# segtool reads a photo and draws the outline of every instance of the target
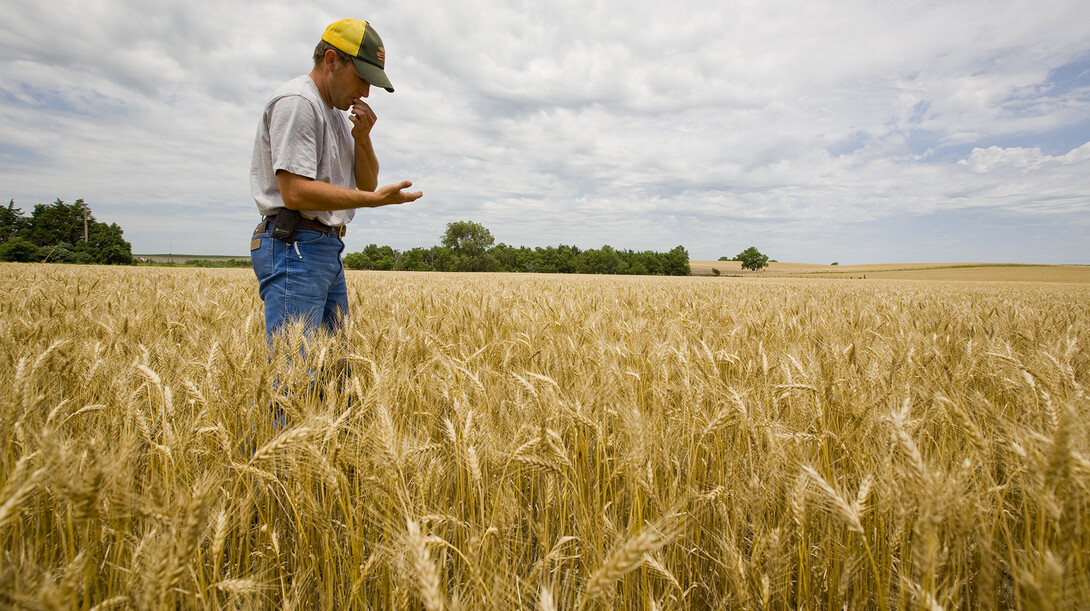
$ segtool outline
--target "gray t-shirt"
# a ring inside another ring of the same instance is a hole
[[[284,205],[275,172],[282,170],[316,180],[354,189],[354,142],[351,136],[351,126],[346,113],[327,106],[310,76],[301,76],[286,83],[276,90],[267,103],[256,135],[251,166],[251,191],[261,215],[275,215]],[[355,210],[334,211],[302,211],[303,216],[333,226],[345,225],[352,220]]]

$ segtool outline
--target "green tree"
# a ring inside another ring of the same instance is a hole
[[[58,198],[53,204],[38,204],[34,207],[27,231],[27,238],[32,242],[40,246],[50,246],[63,242],[74,244],[84,238],[85,217],[89,227],[94,222],[94,218],[83,199],[79,199],[73,204],[66,204]]]
[[[21,209],[14,206],[14,200],[11,199],[7,208],[0,208],[0,244],[20,235],[25,231],[28,221]]]
[[[369,260],[362,252],[354,252],[345,255],[342,261],[343,266],[348,269],[368,269]]]
[[[499,264],[499,270],[506,272],[532,272],[537,271],[535,263],[536,256],[534,250],[527,247],[515,247],[500,243],[490,249],[487,253],[494,257]]]
[[[395,270],[415,271],[433,271],[431,250],[419,247],[410,249],[402,253],[397,257],[394,267]]]
[[[442,245],[453,250],[457,254],[468,256],[482,256],[494,244],[495,240],[490,231],[481,224],[470,221],[458,221],[449,223],[442,239]]]
[[[581,252],[575,259],[575,269],[577,273],[594,274],[618,274],[623,263],[620,256],[610,245],[605,245],[600,249],[589,249]]]
[[[663,272],[668,275],[686,276],[691,275],[691,268],[689,262],[689,255],[684,247],[680,245],[670,251],[665,255],[663,267]]]
[[[10,202],[7,210],[0,210],[0,235],[18,236],[41,249],[41,256],[35,260],[45,259],[51,262],[71,263],[132,264],[131,244],[123,239],[123,229],[115,223],[108,224],[96,221],[84,199],[79,199],[73,204],[66,204],[58,198],[53,204],[36,204],[29,220],[21,218],[21,210],[14,207],[14,201]],[[21,245],[18,252],[25,253],[29,251]]]
[[[380,246],[376,244],[370,244],[361,252],[351,253],[345,256],[343,262],[345,267],[352,269],[381,270],[385,271],[394,269],[396,261],[401,254],[389,246]]]
[[[47,262],[54,263],[83,264],[94,263],[94,256],[84,248],[78,248],[65,242],[62,242],[50,247],[42,247],[42,259]]]
[[[576,260],[582,251],[578,247],[563,245],[555,247],[538,247],[534,249],[533,266],[533,271],[544,273],[577,273]]]
[[[394,263],[398,253],[391,247],[386,245],[380,246],[376,244],[369,244],[364,250],[364,254],[369,258],[372,264],[372,269],[387,271],[393,269]]]
[[[631,263],[629,269],[631,273],[658,275],[665,274],[668,256],[652,251],[642,251],[644,252],[633,253]]]
[[[91,255],[94,263],[116,265],[131,265],[133,261],[131,250],[131,244],[123,239],[123,229],[115,223],[107,224],[95,221],[89,223],[88,238],[86,242],[77,242],[76,247],[83,246]]]
[[[734,260],[740,261],[743,269],[749,269],[754,271],[758,271],[768,266],[769,259],[768,256],[761,253],[755,247],[751,246],[737,255]]]
[[[361,252],[348,254],[344,259],[344,267],[354,269],[383,269],[422,271],[502,271],[506,272],[691,275],[688,253],[683,246],[678,246],[668,252],[617,250],[606,244],[600,249],[582,250],[577,247],[564,245],[532,248],[511,246],[503,243],[493,245],[494,239],[489,230],[477,223],[470,221],[456,221],[448,224],[440,245],[429,248],[417,248],[401,253],[386,246],[370,245]]]
[[[454,270],[459,271],[496,271],[500,270],[500,264],[496,257],[489,254],[488,250],[494,244],[495,240],[490,231],[480,224],[470,221],[459,221],[449,223],[442,239],[442,245],[451,250],[454,258]]]
[[[435,271],[456,271],[456,261],[452,249],[440,245],[436,245],[428,249],[425,260],[430,264]]]
[[[0,261],[11,262],[33,262],[40,261],[42,257],[41,248],[21,237],[14,237],[0,245]]]

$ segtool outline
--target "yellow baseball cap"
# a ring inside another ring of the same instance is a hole
[[[385,59],[385,52],[381,38],[368,22],[355,19],[341,19],[329,25],[323,34],[322,40],[332,45],[341,51],[352,57],[355,66],[361,77],[372,85],[381,87],[392,93],[394,89],[384,71]]]

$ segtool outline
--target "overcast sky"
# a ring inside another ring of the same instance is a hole
[[[682,0],[671,2],[639,0],[405,0],[374,4],[337,1],[60,0],[6,3],[0,26],[0,197],[29,213],[35,204],[84,198],[99,221],[120,223],[135,253],[248,255],[249,236],[258,219],[247,179],[255,131],[264,101],[281,82],[310,71],[310,55],[327,23],[346,16],[369,20],[384,39],[394,94],[374,89],[369,101],[380,119],[372,134],[382,166],[381,183],[410,179],[425,196],[414,204],[358,212],[346,239],[349,253],[375,242],[401,249],[438,244],[449,221],[476,220],[508,245],[667,250],[683,244],[693,259],[715,259],[754,246],[778,261],[829,263],[976,261],[1090,264],[1090,43],[1083,0]]]

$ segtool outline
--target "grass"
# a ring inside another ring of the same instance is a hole
[[[343,338],[316,338],[303,357],[288,358],[302,339],[293,332],[268,355],[252,272],[232,270],[3,265],[0,269],[0,430],[8,431],[0,448],[0,605],[17,608],[728,609],[1077,608],[1090,598],[1090,403],[1087,399],[1090,290],[1081,284],[868,282],[830,280],[351,273],[348,284],[354,313]],[[288,427],[274,431],[267,414],[274,400],[288,413]]]

